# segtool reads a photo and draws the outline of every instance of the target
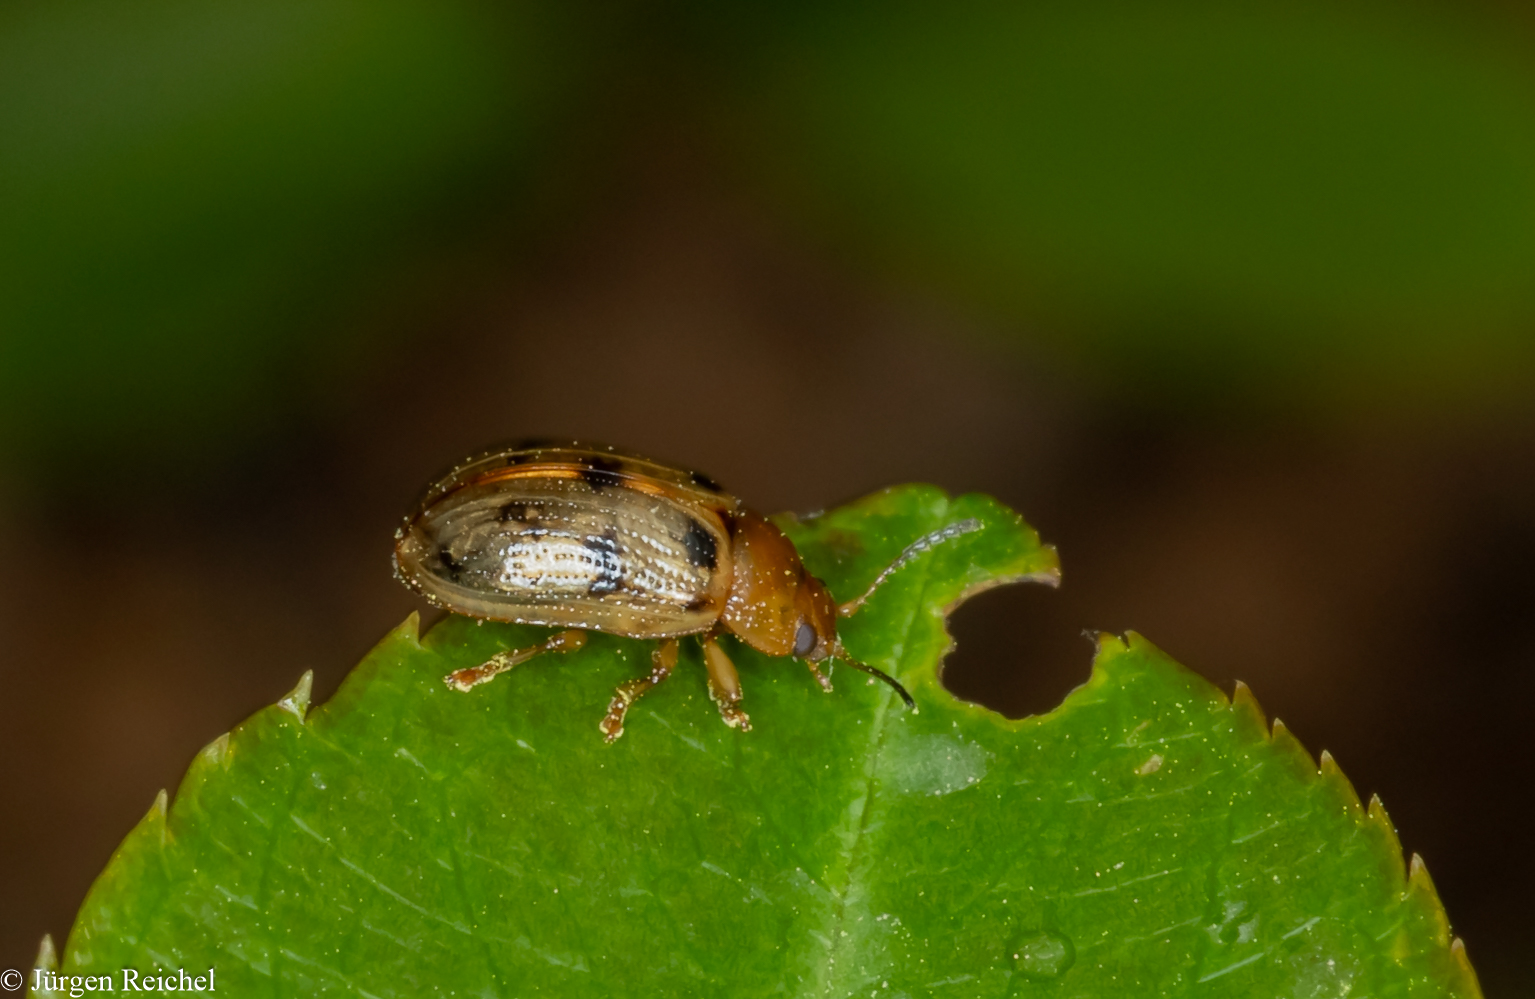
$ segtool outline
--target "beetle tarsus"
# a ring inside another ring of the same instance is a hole
[[[829,693],[833,691],[832,681],[829,675],[821,670],[816,662],[807,661],[807,665],[810,670],[823,691]]]
[[[624,721],[628,708],[643,694],[669,677],[678,658],[678,643],[676,639],[662,640],[652,653],[652,668],[648,676],[627,681],[619,685],[604,717],[599,723],[599,728],[608,743],[612,743],[624,733]]]
[[[500,652],[478,666],[458,670],[444,677],[445,684],[456,691],[467,692],[475,686],[486,682],[544,652],[565,652],[577,650],[585,644],[586,634],[579,630],[566,630],[557,633],[539,645]]]
[[[718,706],[722,721],[729,727],[738,729],[743,732],[751,731],[752,726],[748,715],[741,709],[737,703],[729,702],[721,698],[711,682],[710,688],[711,696]]]

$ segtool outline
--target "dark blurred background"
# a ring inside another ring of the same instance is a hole
[[[202,746],[313,670],[323,698],[376,639],[418,605],[389,575],[394,523],[434,471],[480,444],[531,434],[594,437],[709,471],[759,508],[812,510],[903,480],[991,492],[1022,511],[1062,553],[1064,587],[995,590],[960,610],[947,678],[954,691],[1014,716],[1049,709],[1089,671],[1084,629],[1136,629],[1218,684],[1240,678],[1315,751],[1331,749],[1363,796],[1381,794],[1408,850],[1422,853],[1491,996],[1535,986],[1535,859],[1527,819],[1535,759],[1526,730],[1535,679],[1535,26],[1518,5],[1426,3],[945,4],[870,3],[477,5],[466,0],[262,0],[258,2],[13,2],[0,11],[0,896],[0,966],[28,966],[45,930],[61,943],[78,903],[118,841]]]

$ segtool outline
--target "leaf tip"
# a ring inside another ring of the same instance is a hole
[[[1107,631],[1100,631],[1092,629],[1084,629],[1082,633],[1085,638],[1096,645],[1098,657],[1123,653],[1129,651],[1129,645],[1124,638]]]
[[[401,639],[419,647],[421,636],[421,620],[419,611],[412,610],[403,621],[390,632],[386,639]]]
[[[1477,975],[1471,963],[1463,940],[1455,936],[1450,947],[1451,955],[1461,976],[1461,984],[1464,994],[1472,999],[1480,999],[1483,995]]]
[[[292,690],[277,702],[277,706],[291,713],[302,722],[305,718],[310,705],[313,681],[313,670],[306,670],[301,676]],[[417,616],[412,611],[412,618],[407,620],[407,625]]]
[[[1060,588],[1062,574],[1058,552],[1054,545],[1042,544],[1040,548],[1040,560],[1042,564],[1041,568],[1022,577],[1020,581],[1039,583],[1055,588]]]
[[[1241,680],[1236,680],[1230,700],[1230,705],[1233,712],[1246,717],[1255,724],[1259,732],[1267,729],[1268,725],[1266,717],[1260,705],[1250,687]]]
[[[33,965],[33,969],[51,972],[56,971],[58,967],[58,955],[51,934],[45,933],[40,942],[36,958]]]
[[[1366,821],[1368,826],[1374,830],[1381,840],[1383,849],[1393,864],[1397,878],[1405,878],[1406,874],[1402,851],[1399,838],[1378,794],[1372,794],[1366,807]]]
[[[199,756],[209,764],[226,764],[230,740],[230,736],[227,732],[222,734],[210,742],[200,751]]]
[[[1329,751],[1324,749],[1319,756],[1319,774],[1323,783],[1342,799],[1345,809],[1357,817],[1364,809],[1352,784],[1343,772]]]
[[[1420,855],[1414,852],[1409,863],[1408,882],[1408,898],[1416,896],[1427,910],[1433,925],[1433,933],[1435,941],[1440,947],[1449,947],[1451,940],[1448,917],[1426,866]]]
[[[1437,898],[1437,893],[1427,869],[1426,864],[1418,853],[1414,852],[1411,856],[1408,868],[1408,880],[1410,889],[1425,892]]]
[[[1271,727],[1270,742],[1277,753],[1303,764],[1305,768],[1313,772],[1317,772],[1318,766],[1303,745],[1280,719],[1275,718]]]
[[[169,838],[168,824],[169,796],[167,790],[162,788],[158,792],[150,808],[139,826],[156,837],[161,846],[167,845]]]

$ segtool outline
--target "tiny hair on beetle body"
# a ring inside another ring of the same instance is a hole
[[[849,656],[838,633],[838,620],[854,613],[895,573],[933,547],[981,528],[975,519],[949,525],[914,541],[855,599],[838,605],[823,582],[806,569],[792,541],[773,522],[745,506],[710,477],[596,444],[573,441],[535,441],[494,448],[470,457],[432,482],[395,534],[393,560],[396,578],[433,605],[464,616],[560,629],[539,645],[503,651],[486,662],[444,677],[449,688],[466,692],[538,654],[579,650],[589,630],[654,642],[649,673],[619,685],[597,727],[609,743],[622,735],[628,710],[640,696],[669,677],[678,660],[679,640],[695,635],[701,644],[709,691],[725,724],[746,732],[751,728],[739,674],[720,641],[726,634],[769,657],[800,660],[823,689],[831,691],[830,664],[838,660],[887,684],[912,711],[917,705],[895,677]]]

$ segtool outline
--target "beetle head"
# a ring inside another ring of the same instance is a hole
[[[824,584],[806,571],[791,541],[774,525],[755,512],[745,510],[731,518],[732,587],[720,620],[731,632],[757,650],[771,656],[792,656],[817,662],[837,653],[836,606]]]
[[[802,613],[797,629],[796,646],[793,654],[814,664],[826,659],[835,659],[884,682],[897,692],[909,709],[915,709],[915,704],[908,691],[895,679],[881,670],[858,661],[850,656],[843,647],[837,632],[838,608],[823,583],[817,578],[806,574],[796,594],[796,605]],[[801,648],[808,650],[802,654]]]
[[[804,572],[795,593],[794,606],[798,613],[792,655],[814,662],[843,654],[837,631],[837,607],[825,585],[816,577]]]
[[[805,569],[791,541],[775,526],[753,511],[742,511],[731,518],[732,587],[720,620],[730,632],[754,648],[770,656],[793,656],[814,663],[835,658],[892,686],[910,707],[915,707],[908,692],[898,682],[880,670],[852,659],[844,650],[837,633],[838,608],[824,584]]]

